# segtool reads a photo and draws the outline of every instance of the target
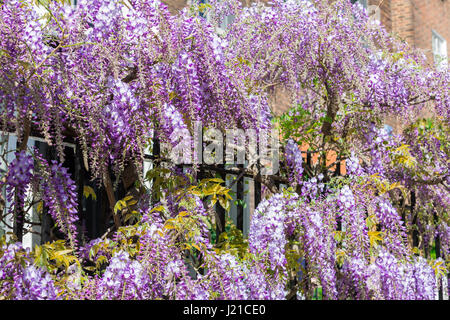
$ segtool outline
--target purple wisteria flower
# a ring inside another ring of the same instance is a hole
[[[151,289],[149,287],[149,278],[145,270],[139,261],[130,259],[128,253],[122,251],[115,254],[112,258],[101,279],[100,284],[101,288],[100,297],[103,299],[142,299],[146,297],[146,291]]]
[[[30,181],[32,177],[34,168],[34,161],[31,155],[29,155],[24,151],[16,153],[16,157],[9,166],[9,169],[7,177],[7,184],[13,187],[17,187],[26,186]]]
[[[289,139],[286,144],[285,153],[287,163],[290,168],[291,172],[289,177],[291,182],[294,182],[301,185],[302,181],[303,167],[302,168],[303,159],[298,144],[293,141],[295,140]]]
[[[0,249],[0,297],[7,297],[18,300],[54,300],[58,299],[58,291],[51,275],[45,270],[36,267],[32,264],[31,253],[29,249],[24,249],[21,243],[3,245]]]

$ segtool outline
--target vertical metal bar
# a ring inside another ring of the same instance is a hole
[[[438,233],[435,238],[435,251],[436,259],[441,257],[441,248],[440,237]],[[442,284],[443,278],[442,276],[440,280],[442,282],[437,285],[439,286],[438,293],[438,298],[439,300],[443,300],[443,288]],[[438,218],[435,210],[433,213],[435,223],[436,222],[438,222]]]
[[[75,149],[75,155],[74,159],[75,171],[75,176],[77,187],[77,194],[78,210],[79,220],[80,218],[81,229],[83,233],[87,233],[86,222],[86,215],[83,207],[83,203],[84,179],[85,175],[83,161],[83,157],[80,144],[76,142]]]
[[[152,154],[154,159],[155,160],[159,158],[160,156],[160,142],[158,138],[159,137],[154,137],[153,140]],[[152,192],[152,204],[155,205],[159,200],[154,192]],[[152,189],[154,189],[154,180],[152,183]],[[155,167],[155,163],[153,166],[153,170]]]
[[[416,201],[415,191],[414,190],[410,192],[411,205],[410,209],[411,211],[411,215],[415,214],[414,213],[414,212]],[[418,232],[415,228],[412,233],[413,247],[417,247],[419,245],[419,241]],[[414,216],[412,223],[415,224],[417,220],[417,216]]]
[[[442,257],[441,256],[441,247],[440,238],[439,234],[438,234],[435,239],[435,246],[436,258]],[[434,218],[437,223],[437,215],[435,211],[434,213]]]
[[[244,230],[244,208],[243,204],[244,200],[244,177],[241,177],[237,182],[236,188],[237,210],[237,228],[242,231]],[[238,165],[238,168],[243,169],[243,165]]]
[[[308,170],[312,171],[312,156],[310,151],[307,151],[306,164],[306,168],[307,166]],[[310,178],[312,177],[307,177]]]
[[[258,171],[255,179],[254,180],[254,207],[256,211],[256,209],[261,201],[262,198],[261,193],[261,183],[259,179],[261,178],[260,159],[258,158],[256,162],[256,166]],[[260,152],[259,145],[257,147],[257,151],[258,157],[260,156]]]
[[[225,230],[225,210],[218,202],[216,205],[217,218],[220,221],[216,222],[216,243],[220,242],[219,241],[220,234],[222,234]],[[220,173],[221,178],[225,181],[226,180],[226,176],[224,173]],[[219,165],[219,168],[224,168],[224,165]]]
[[[341,165],[340,161],[337,161],[336,165],[335,176],[340,176],[341,174]]]
[[[23,232],[25,216],[24,204],[21,200],[25,198],[25,194],[22,189],[15,188],[13,202],[14,207],[13,226],[13,232],[16,237],[18,242],[22,242],[23,238]],[[16,155],[22,142],[19,136],[17,136],[16,145]]]
[[[52,218],[48,211],[48,208],[44,202],[42,210],[41,229],[41,244],[43,244],[52,241],[52,230],[54,223]],[[41,142],[35,142],[39,144],[38,145],[39,153],[44,156],[45,159],[49,162],[56,157],[54,155],[55,150],[55,146],[48,146],[47,143]]]
[[[254,182],[255,194],[254,200],[255,206],[255,210],[259,204],[260,203],[262,198],[261,193],[261,182],[255,180]],[[258,172],[258,177],[259,179],[260,175]]]

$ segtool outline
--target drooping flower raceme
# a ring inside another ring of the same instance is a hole
[[[54,280],[49,273],[45,270],[38,268],[33,265],[31,255],[29,249],[24,249],[20,243],[7,244],[0,247],[0,297],[21,300],[54,300],[58,299],[58,291],[55,285]]]
[[[105,299],[142,299],[147,297],[148,295],[146,291],[150,290],[149,285],[149,278],[145,270],[139,261],[130,259],[128,253],[124,252],[119,252],[114,256],[113,256],[101,279],[100,284],[101,287],[100,298]]]
[[[8,168],[8,171],[6,177],[6,187],[7,199],[12,204],[9,211],[13,212],[17,211],[15,216],[19,219],[23,219],[24,204],[26,195],[26,190],[30,183],[33,177],[34,163],[32,156],[23,151],[16,153],[16,158],[11,163]]]
[[[63,233],[66,234],[72,247],[76,246],[78,241],[77,239],[78,233],[76,223],[79,220],[78,215],[77,192],[76,184],[71,178],[67,168],[63,167],[61,164],[54,160],[50,164],[45,160],[39,156],[40,165],[41,164],[39,172],[37,173],[41,179],[41,187],[42,199],[47,207],[48,206],[50,214]]]
[[[298,184],[301,184],[302,178],[303,169],[302,165],[303,159],[298,144],[291,139],[289,139],[286,145],[286,161],[289,166],[291,171],[290,180]]]

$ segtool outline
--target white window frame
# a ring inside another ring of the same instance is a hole
[[[15,155],[13,151],[16,151],[17,137],[15,133],[11,133],[0,131],[0,139],[4,140],[4,143],[0,147],[0,152],[4,153],[8,152],[6,157],[7,163],[0,159],[0,170],[6,173],[8,169],[8,165],[15,159]],[[26,233],[23,238],[22,243],[25,248],[33,249],[35,245],[39,245],[41,241],[41,237],[40,234]],[[30,149],[34,147],[36,141],[43,142],[47,142],[42,138],[34,136],[30,136],[27,145]],[[32,222],[39,222],[39,215],[37,211],[37,204],[31,210],[31,217]],[[9,233],[13,231],[6,225],[0,222],[0,236]],[[5,189],[4,188],[0,190],[3,194],[3,196],[6,201],[4,209],[4,214],[8,211],[12,204],[11,202],[6,199]],[[31,228],[32,231],[39,233],[41,232],[41,225],[31,226],[26,223],[25,222],[24,227]],[[75,144],[64,142],[63,141],[62,146],[73,148],[75,153],[76,148]],[[32,195],[30,186],[26,191],[26,195],[30,200]],[[13,225],[13,220],[10,216],[6,223],[11,226]],[[7,239],[10,239],[8,235]]]
[[[434,30],[432,30],[432,50],[434,62],[438,68],[445,68],[449,65],[448,64],[447,41],[438,33]]]

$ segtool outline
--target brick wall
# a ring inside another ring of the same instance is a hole
[[[414,22],[414,45],[418,48],[425,49],[428,57],[432,62],[432,30],[436,31],[441,36],[447,41],[447,55],[450,56],[450,0],[411,0],[412,9]]]
[[[397,35],[403,40],[407,42],[412,45],[414,44],[414,17],[411,2],[411,0],[391,0],[391,12],[392,32]]]
[[[168,7],[171,13],[174,14],[176,13],[184,7],[185,7],[188,1],[186,0],[162,0],[161,2],[165,3]]]
[[[447,41],[447,53],[450,57],[450,0],[369,0],[370,5],[379,5],[381,10],[381,23],[385,26],[387,30],[398,36],[401,39],[407,42],[413,47],[424,50],[431,63],[433,63],[432,48],[432,30],[434,30]]]
[[[385,1],[375,0],[371,0],[367,3],[369,3],[369,5],[374,5],[379,7],[380,9],[380,20],[382,25],[389,31],[393,30],[392,29],[391,9],[391,5],[392,1],[388,0],[389,1],[383,0]]]

